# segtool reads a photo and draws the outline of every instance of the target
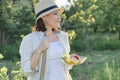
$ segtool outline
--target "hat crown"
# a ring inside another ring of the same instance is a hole
[[[42,0],[38,2],[35,7],[35,12],[36,14],[40,11],[45,9],[51,6],[53,6],[57,4],[51,0]]]
[[[42,0],[38,2],[35,6],[35,12],[37,19],[42,17],[58,9],[58,7],[56,3],[52,0]]]

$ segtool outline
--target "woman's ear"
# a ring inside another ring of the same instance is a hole
[[[47,24],[46,17],[47,16],[43,16],[42,19],[45,25]]]
[[[43,16],[42,19],[44,22],[46,17],[44,16]]]

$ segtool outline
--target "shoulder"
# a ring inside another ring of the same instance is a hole
[[[58,31],[57,33],[58,37],[64,41],[68,40],[68,36],[66,32],[64,31]]]
[[[68,36],[66,32],[64,31],[58,31],[57,33],[62,36]]]
[[[31,33],[30,33],[23,37],[25,38],[22,39],[34,39],[34,37],[40,36],[40,37],[45,33],[41,32],[33,32]]]
[[[40,38],[45,34],[42,32],[34,32],[30,33],[24,36],[22,42],[24,41],[27,42],[25,41],[30,42],[37,39],[36,38],[36,37],[40,37]]]

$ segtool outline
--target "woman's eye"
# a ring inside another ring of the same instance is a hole
[[[58,13],[54,13],[54,15],[58,15]]]

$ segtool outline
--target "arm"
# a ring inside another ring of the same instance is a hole
[[[39,63],[41,53],[45,50],[47,50],[49,43],[47,39],[44,39],[39,45],[33,53],[33,54],[30,60],[30,65],[32,70],[34,70],[38,64],[38,61]]]
[[[33,53],[33,54],[30,60],[30,66],[32,70],[36,70],[35,69],[38,63],[40,58],[41,53],[40,49],[38,52],[37,48]]]
[[[26,37],[24,37],[21,43],[19,53],[20,51],[21,60],[21,64],[23,72],[25,76],[29,76],[33,74],[35,70],[35,69],[38,64],[40,57],[40,56],[42,52],[43,51],[47,49],[48,47],[48,41],[47,40],[43,40],[33,52],[33,43],[31,42],[33,39],[32,40],[30,35],[30,37],[28,36]]]
[[[66,44],[68,52],[69,55],[70,52],[70,47],[69,38],[66,32],[65,37],[66,35]],[[72,69],[73,65],[71,64],[67,64],[66,62],[66,64],[68,68],[68,69]]]
[[[29,76],[33,74],[35,72],[31,69],[30,64],[30,59],[33,52],[32,48],[33,50],[32,45],[33,44],[29,41],[31,41],[29,37],[24,37],[21,43],[19,51],[21,60],[21,64],[22,70],[25,76]]]

